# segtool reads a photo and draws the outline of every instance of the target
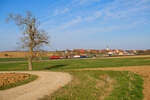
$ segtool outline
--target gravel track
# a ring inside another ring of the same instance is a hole
[[[14,88],[12,88],[5,90],[1,90],[0,93],[0,100],[38,100],[38,99],[43,97],[47,95],[49,95],[54,92],[61,87],[65,85],[69,82],[70,82],[72,78],[70,74],[61,72],[57,72],[43,71],[29,71],[31,72],[27,71],[26,72],[24,71],[16,71],[16,73],[26,73],[33,74],[38,76],[38,80],[37,78],[36,80],[24,85],[18,86]],[[0,72],[1,73],[7,73],[5,72]],[[8,73],[10,73],[9,71]]]

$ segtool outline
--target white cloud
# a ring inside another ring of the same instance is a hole
[[[69,8],[65,8],[63,9],[56,9],[53,14],[55,16],[67,13],[69,12]]]
[[[149,7],[148,2],[150,2],[149,0],[128,0],[130,1],[124,0],[116,0],[112,2],[105,5],[102,9],[98,10],[97,9],[94,13],[93,11],[93,14],[89,16],[85,16],[84,20],[85,19],[86,21],[90,21],[94,20],[93,21],[99,18],[103,18],[102,17],[105,19],[124,18],[133,18],[133,16],[140,16],[141,13],[144,13],[144,10],[146,10],[150,8],[150,5]]]
[[[82,21],[82,20],[81,16],[78,16],[78,17],[70,21],[65,23],[62,25],[61,24],[61,28],[65,29],[66,28],[70,27]]]
[[[81,5],[85,4],[89,4],[93,2],[98,2],[102,0],[78,0],[79,4]]]
[[[115,0],[115,1],[104,4],[102,8],[101,6],[101,9],[97,9],[94,11],[92,10],[88,12],[90,14],[86,15],[85,13],[81,13],[77,14],[78,13],[72,13],[73,16],[77,16],[77,17],[67,22],[62,21],[62,22],[59,23],[56,29],[56,30],[60,30],[72,27],[73,26],[82,22],[84,22],[86,24],[87,21],[93,21],[93,22],[98,19],[102,19],[100,23],[100,25],[105,24],[105,23],[109,25],[110,25],[109,28],[106,28],[106,26],[104,31],[105,31],[121,29],[122,26],[123,30],[125,26],[127,28],[131,27],[131,28],[137,25],[133,23],[138,23],[138,21],[142,21],[140,22],[146,21],[145,17],[143,17],[142,13],[146,12],[144,11],[150,8],[150,6],[148,5],[150,1],[148,0]],[[62,14],[64,14],[70,11],[70,9],[71,8],[67,7],[62,10],[55,9],[55,15]],[[114,23],[109,24],[109,21],[115,21],[113,20],[120,21],[124,21],[119,23],[122,25],[118,26],[120,24]],[[76,0],[74,1],[87,2],[91,2],[93,1],[87,0]],[[97,1],[101,1],[99,0],[95,0],[92,2]],[[71,19],[70,17],[66,17],[66,18]],[[71,9],[73,9],[72,7]],[[131,19],[131,23],[130,21]],[[112,27],[110,26],[112,25]],[[120,19],[122,20],[119,20]]]
[[[97,11],[93,14],[95,15],[85,17],[84,20],[87,21],[91,21],[96,19],[102,16],[102,12],[98,11]]]

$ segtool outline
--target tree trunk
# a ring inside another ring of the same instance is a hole
[[[28,70],[32,70],[32,64],[33,52],[32,45],[29,49],[28,62]]]
[[[28,70],[32,70],[32,59],[29,55],[28,60]]]

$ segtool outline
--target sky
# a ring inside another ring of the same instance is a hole
[[[20,41],[19,39],[22,35],[22,30],[16,26],[14,22],[12,21],[8,23],[5,21],[9,13],[25,15],[26,11],[30,11],[40,22],[40,29],[44,29],[48,34],[50,38],[50,45],[45,47],[46,50],[53,50],[76,49],[104,49],[108,47],[112,49],[150,49],[150,0],[0,0],[0,51],[5,51],[20,50],[17,45]]]

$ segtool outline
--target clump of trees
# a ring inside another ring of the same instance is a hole
[[[34,56],[34,52],[40,51],[41,47],[45,44],[48,44],[49,43],[48,38],[48,37],[47,33],[43,30],[39,29],[39,23],[35,17],[28,11],[26,14],[26,16],[23,16],[19,14],[13,15],[15,14],[9,14],[8,19],[7,17],[7,22],[11,20],[13,20],[15,23],[22,31],[23,36],[20,38],[21,42],[19,43],[21,43],[21,47],[24,48],[26,48],[28,51],[28,69],[31,70],[32,70],[32,61]]]
[[[146,50],[137,50],[137,54],[140,55],[150,55],[150,49]]]

